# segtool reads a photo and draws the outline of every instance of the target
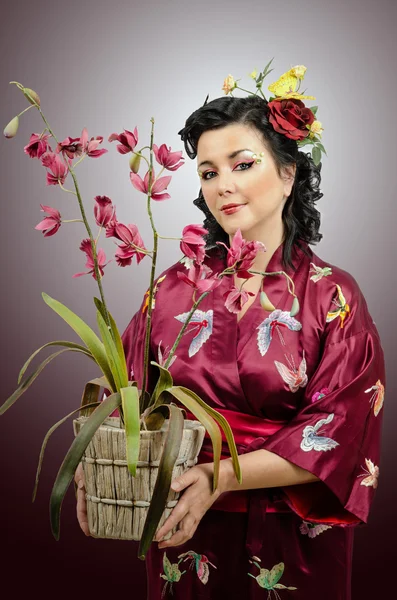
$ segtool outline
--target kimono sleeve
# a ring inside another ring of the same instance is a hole
[[[249,450],[262,448],[274,453],[317,476],[320,481],[281,488],[286,501],[297,514],[308,521],[344,525],[366,523],[378,480],[385,377],[384,357],[378,333],[360,291],[355,288],[353,296],[357,301],[350,314],[355,320],[352,326],[342,328],[344,322],[340,319],[327,323],[324,334],[325,341],[318,366],[306,386],[302,404],[296,416],[278,431],[265,440],[255,440]]]

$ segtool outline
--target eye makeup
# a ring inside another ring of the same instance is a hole
[[[245,171],[250,169],[254,163],[258,163],[261,162],[261,159],[258,159],[256,154],[251,154],[250,158],[255,160],[243,160],[236,164],[233,168],[233,170],[234,170],[241,165],[247,165],[247,168],[241,169],[237,169],[240,171]],[[211,173],[214,173],[216,171],[210,170],[203,172],[199,170],[197,172],[200,178],[206,181],[207,181],[213,177],[208,178],[207,175]],[[263,153],[260,154],[263,155]]]

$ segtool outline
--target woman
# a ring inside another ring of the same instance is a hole
[[[225,446],[221,463],[219,490],[211,494],[212,461],[211,446],[206,437],[197,465],[173,482],[173,488],[184,492],[157,536],[159,541],[177,524],[178,530],[170,539],[152,544],[146,560],[149,600],[172,594],[174,599],[222,598],[349,599],[354,525],[366,523],[379,472],[381,422],[385,375],[380,339],[356,280],[346,272],[319,259],[308,245],[320,240],[320,217],[314,203],[320,198],[320,170],[309,155],[299,150],[296,141],[275,130],[269,121],[267,101],[255,95],[244,98],[226,97],[213,100],[190,115],[180,133],[189,157],[196,158],[202,188],[195,204],[207,215],[203,225],[207,228],[205,265],[218,273],[227,267],[226,254],[233,241],[262,242],[266,250],[258,251],[250,271],[257,272],[250,278],[237,274],[227,277],[202,301],[193,328],[182,338],[170,370],[176,384],[190,388],[227,417],[233,429],[240,457],[243,484],[237,484]],[[191,290],[176,274],[186,269],[181,260],[162,273],[156,296],[151,342],[152,359],[158,360],[159,349],[164,357],[178,334],[185,313],[191,309]],[[146,312],[143,304],[122,335],[128,364],[138,382],[142,380],[142,359]],[[78,505],[79,522],[86,529],[83,494],[80,490]],[[154,388],[156,372],[150,372],[150,392]],[[198,341],[197,324],[206,334]],[[296,295],[300,306],[293,304],[292,290]]]

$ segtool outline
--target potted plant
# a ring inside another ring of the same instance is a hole
[[[183,165],[182,152],[173,152],[164,144],[159,147],[153,144],[155,119],[151,119],[150,145],[137,150],[138,130],[109,135],[108,141],[118,141],[119,154],[130,154],[130,178],[134,187],[147,196],[147,208],[153,232],[153,250],[146,249],[137,227],[118,222],[112,201],[106,196],[95,197],[94,216],[100,232],[95,239],[90,227],[76,175],[76,167],[87,157],[98,158],[108,151],[101,146],[104,137],[89,138],[85,127],[79,139],[68,137],[59,142],[43,113],[39,94],[17,82],[11,82],[21,90],[31,105],[13,118],[4,130],[5,138],[12,138],[17,134],[20,116],[31,108],[37,109],[46,126],[40,134],[32,134],[24,150],[29,157],[38,160],[47,170],[47,185],[56,185],[76,198],[82,219],[70,219],[84,223],[88,237],[81,242],[80,248],[86,255],[88,272],[73,275],[92,274],[98,286],[99,296],[94,298],[99,336],[76,313],[44,292],[43,299],[78,335],[82,343],[58,340],[44,344],[29,357],[20,371],[17,388],[0,408],[1,415],[26,391],[49,362],[65,351],[79,352],[94,361],[100,370],[100,375],[86,383],[80,406],[57,422],[47,433],[42,443],[33,495],[34,502],[46,445],[51,434],[67,419],[80,412],[80,416],[73,421],[75,437],[59,469],[50,498],[51,529],[55,539],[59,540],[61,504],[78,466],[82,460],[86,479],[90,529],[93,536],[140,540],[138,555],[143,560],[154,536],[180,495],[170,489],[171,480],[196,462],[206,429],[212,440],[214,460],[213,491],[217,489],[223,430],[228,443],[237,479],[242,480],[234,438],[227,420],[192,391],[174,384],[168,368],[181,338],[195,310],[204,297],[219,284],[222,276],[236,272],[232,269],[197,282],[185,275],[187,282],[194,288],[192,309],[164,363],[150,362],[159,369],[157,384],[151,394],[145,389],[149,364],[149,346],[155,284],[155,275],[159,236],[152,216],[151,201],[169,198],[168,193],[162,193],[168,186],[172,176],[159,177],[164,169],[174,171]],[[138,264],[146,255],[151,258],[152,264],[147,301],[147,316],[142,390],[138,388],[137,381],[129,380],[125,355],[119,330],[106,302],[102,281],[106,259],[104,251],[97,248],[98,236],[104,228],[107,236],[122,242],[115,255],[119,266],[130,265],[134,256]],[[184,228],[181,245],[190,255],[190,274],[204,259],[204,228],[192,225]],[[56,208],[40,205],[48,214],[36,227],[46,237],[54,235],[65,221]],[[57,346],[64,348],[50,355],[27,377],[26,372],[32,361],[42,349]],[[153,166],[153,154],[163,169],[156,178]],[[147,171],[143,181],[138,173],[142,162],[147,162]],[[186,407],[198,420],[185,422]],[[69,175],[75,189],[66,189],[63,184]],[[100,388],[109,394],[100,402]],[[149,160],[142,151],[146,149],[149,153]],[[199,299],[194,298],[196,291],[200,291]],[[51,140],[58,145],[52,150]],[[119,417],[111,416],[118,409]]]

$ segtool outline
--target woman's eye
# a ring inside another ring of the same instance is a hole
[[[248,170],[254,163],[254,161],[251,162],[243,162],[238,164],[235,168],[243,166],[247,168],[239,169],[237,170]],[[211,174],[216,172],[213,171],[207,171],[207,172],[203,174],[202,178],[205,180],[212,179],[212,177],[209,177],[207,176]]]

